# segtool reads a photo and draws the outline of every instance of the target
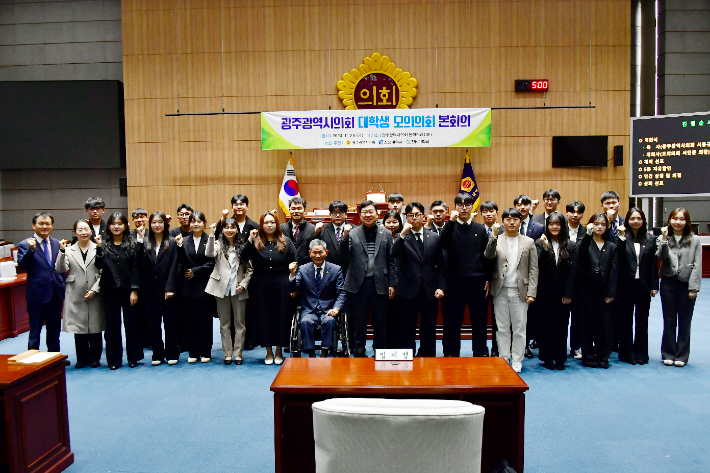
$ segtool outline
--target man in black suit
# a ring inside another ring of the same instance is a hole
[[[148,214],[146,210],[142,208],[137,208],[131,212],[131,219],[135,227],[135,229],[130,231],[131,236],[135,242],[138,237],[136,230],[139,228],[145,229],[148,221]]]
[[[417,318],[421,315],[420,334],[420,349],[417,356],[436,357],[436,320],[438,309],[438,299],[443,298],[446,287],[443,256],[437,233],[423,227],[424,219],[424,206],[418,202],[410,202],[405,209],[407,221],[393,243],[392,256],[397,259],[398,281],[396,292],[402,299],[401,307],[403,319],[402,333],[405,344],[402,348],[410,348],[414,351],[416,347],[416,334]]]
[[[469,193],[459,193],[455,199],[455,208],[441,233],[441,246],[447,253],[447,266],[446,270],[447,298],[446,310],[444,314],[444,337],[443,342],[444,356],[460,357],[461,337],[461,329],[466,305],[468,305],[472,330],[472,348],[473,356],[488,356],[486,319],[487,315],[486,299],[489,286],[490,265],[483,255],[488,242],[484,226],[472,220],[473,198]]]
[[[568,222],[570,242],[572,247],[577,247],[586,233],[586,227],[582,222],[585,210],[585,205],[579,201],[571,201],[566,206],[566,214]],[[570,318],[570,355],[578,360],[582,359],[581,347],[582,343],[581,338],[581,328],[580,297],[573,297],[570,306],[571,315]]]
[[[349,232],[346,255],[349,261],[349,267],[345,282],[345,289],[348,293],[350,308],[348,319],[352,334],[351,343],[355,357],[365,357],[365,345],[368,314],[371,310],[374,333],[373,348],[378,349],[386,348],[386,332],[387,300],[393,298],[397,284],[397,269],[395,259],[391,255],[392,240],[391,233],[383,227],[377,225],[378,212],[376,203],[366,199],[359,205],[359,212],[362,225],[354,228]]]
[[[514,208],[521,212],[523,219],[521,222],[520,234],[531,238],[536,241],[544,232],[544,226],[534,221],[530,214],[532,205],[532,201],[528,195],[518,195],[514,200]]]
[[[496,203],[492,201],[486,201],[481,204],[479,208],[483,219],[483,223],[486,231],[486,236],[488,240],[495,234],[494,225],[497,221],[498,211],[498,207]],[[488,309],[492,315],[492,340],[491,357],[499,357],[497,341],[496,337],[497,327],[492,299],[489,293],[486,299]],[[502,225],[499,229],[498,234],[504,233],[505,230]]]
[[[315,225],[315,237],[325,242],[328,249],[326,260],[330,263],[336,264],[340,267],[344,278],[347,274],[348,262],[344,255],[342,249],[347,243],[347,239],[343,237],[346,229],[350,230],[353,227],[347,223],[347,204],[339,200],[335,200],[329,206],[331,221],[325,225],[322,221]]]
[[[258,229],[258,223],[248,217],[249,201],[248,197],[243,194],[237,194],[232,197],[231,202],[233,216],[237,222],[239,231],[237,235],[241,235],[244,242],[246,242],[252,229]],[[217,224],[215,231],[215,239],[220,235],[223,223],[227,218],[229,214],[229,209],[222,210],[222,219]]]
[[[183,203],[177,209],[176,214],[180,225],[169,229],[169,234],[171,237],[175,237],[179,235],[186,237],[192,233],[190,224],[189,220],[191,215],[194,211],[193,207],[191,205]]]
[[[620,203],[620,195],[614,191],[607,191],[602,194],[600,201],[603,211],[606,213],[610,223],[609,222],[610,240],[615,241],[619,234],[618,227],[625,224],[625,219],[619,215]]]
[[[430,229],[438,234],[442,231],[448,214],[448,207],[446,203],[440,200],[436,200],[430,205],[429,214],[427,217],[426,228]]]
[[[188,333],[190,329],[188,325],[193,314],[190,313],[189,303],[185,300],[183,295],[185,291],[186,281],[185,277],[178,277],[173,300],[175,323],[175,327],[177,331],[178,343],[181,353],[189,350],[189,341]],[[195,209],[189,204],[182,203],[176,210],[179,225],[169,229],[169,235],[174,238],[179,235],[185,238],[192,234],[190,222],[190,217]],[[185,269],[179,260],[177,266],[178,275],[185,274]],[[170,216],[165,217],[170,221]]]
[[[89,225],[92,230],[92,233],[90,238],[92,242],[96,243],[95,239],[96,235],[103,235],[106,229],[106,224],[102,217],[105,211],[105,202],[99,197],[89,197],[85,203],[85,211],[87,214]],[[76,236],[72,236],[71,244],[75,244],[78,240]]]
[[[296,249],[297,261],[299,265],[308,264],[311,260],[309,253],[309,242],[315,238],[315,226],[311,223],[306,221],[305,216],[306,201],[300,197],[295,197],[289,200],[289,207],[290,219],[285,223],[281,224],[280,228],[286,238],[290,239]]]
[[[544,227],[547,218],[552,212],[556,211],[559,204],[561,200],[561,195],[557,190],[549,189],[544,192],[543,197],[544,212],[540,214],[533,215],[532,220]]]

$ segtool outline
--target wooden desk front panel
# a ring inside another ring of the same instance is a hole
[[[0,283],[0,340],[11,337],[15,337],[20,334],[29,330],[29,318],[27,310],[26,295],[26,273],[20,273],[14,281]]]

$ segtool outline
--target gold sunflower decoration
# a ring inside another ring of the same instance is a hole
[[[344,74],[342,79],[336,84],[339,91],[338,95],[347,110],[360,109],[408,109],[417,93],[418,81],[408,72],[403,71],[395,66],[388,56],[383,56],[376,52],[369,57],[364,58],[363,63],[348,73]]]

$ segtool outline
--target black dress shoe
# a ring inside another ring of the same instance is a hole
[[[545,362],[541,364],[543,367],[549,370],[555,370],[555,368],[556,368],[554,363],[546,362]]]
[[[497,349],[493,349],[491,352],[491,357],[499,357],[499,353]]]
[[[231,358],[227,359],[225,357],[224,361],[224,365],[230,365],[232,363],[232,359]]]
[[[593,368],[597,368],[599,367],[599,363],[596,361],[582,361],[582,363],[581,364],[586,367]]]
[[[489,353],[487,349],[483,352],[482,357],[489,357]]]
[[[536,340],[532,340],[534,341],[531,341],[530,346],[531,349],[537,349],[538,347],[538,342]]]
[[[138,366],[138,362],[134,361],[129,361],[128,364],[129,368],[136,368]]]
[[[320,355],[321,358],[327,358],[329,355],[329,349],[327,348],[321,348]]]
[[[557,370],[561,371],[565,369],[565,368],[564,364],[557,364],[556,367]]]
[[[644,365],[648,363],[650,361],[647,359],[639,359],[638,361],[637,359],[637,364],[642,365]]]
[[[90,365],[91,368],[97,368],[101,366],[100,362],[92,362]]]
[[[238,359],[234,361],[235,365],[241,365],[243,364],[243,360],[242,359]]]
[[[608,369],[609,367],[609,363],[607,362],[599,362],[599,368]]]
[[[526,346],[524,354],[524,357],[530,359],[534,357],[534,356],[529,346]]]
[[[77,369],[81,369],[87,366],[87,364],[82,362],[78,362],[75,364],[75,368]]]
[[[64,366],[70,366],[71,362],[70,363],[69,359],[65,359],[64,362]]]
[[[116,370],[122,365],[111,365],[109,366],[110,370]]]

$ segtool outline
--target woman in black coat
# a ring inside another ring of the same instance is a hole
[[[121,324],[122,314],[125,332],[128,366],[134,369],[143,358],[143,350],[134,307],[138,300],[138,292],[140,277],[138,264],[136,260],[137,245],[131,236],[127,217],[120,212],[116,212],[109,217],[104,235],[95,236],[97,246],[95,264],[101,271],[100,285],[103,296],[106,324],[105,337],[107,363],[112,371],[122,366],[123,350]]]
[[[402,303],[401,296],[397,295],[387,301],[386,336],[387,348],[394,349],[400,349],[408,347],[404,339],[403,328],[404,324],[401,307]],[[401,215],[395,208],[386,212],[383,218],[383,226],[391,232],[394,241],[397,235],[401,233],[403,226]]]
[[[153,350],[152,363],[155,366],[159,365],[167,358],[169,365],[174,365],[178,363],[179,353],[177,323],[171,299],[174,295],[177,279],[177,246],[174,239],[169,236],[169,227],[164,212],[156,211],[149,218],[148,238],[144,238],[144,229],[138,229],[138,258],[141,269],[141,289],[140,293],[145,302],[145,315],[147,316]],[[165,331],[165,345],[162,338],[161,320]]]
[[[554,211],[547,217],[545,232],[536,243],[538,255],[539,278],[536,302],[539,308],[540,320],[538,336],[539,352],[539,359],[543,362],[543,366],[548,369],[564,370],[564,365],[567,358],[567,336],[570,308],[573,296],[575,275],[574,254],[574,245],[570,242],[567,220],[560,212]]]
[[[655,297],[659,290],[659,282],[658,261],[656,256],[657,246],[655,237],[648,234],[646,216],[640,208],[631,208],[626,215],[625,225],[619,227],[619,234],[617,240],[619,268],[618,292],[620,307],[620,327],[619,360],[632,364],[645,364],[649,362],[648,347],[648,320],[651,302],[651,297]]]
[[[608,360],[612,350],[613,333],[611,304],[616,296],[618,272],[617,265],[617,248],[615,243],[609,241],[609,219],[605,213],[597,213],[591,217],[587,226],[587,231],[578,248],[579,269],[577,286],[580,290],[582,325],[582,365],[588,367],[599,367],[607,369],[609,365]]]
[[[199,211],[194,211],[188,219],[193,233],[185,237],[179,234],[175,237],[178,248],[178,261],[182,269],[183,274],[179,274],[177,278],[182,279],[182,293],[185,312],[187,316],[187,337],[189,352],[188,363],[195,363],[199,357],[202,363],[207,363],[211,361],[211,356],[213,328],[213,319],[216,312],[215,298],[204,292],[215,264],[214,259],[206,256],[205,251],[209,237],[204,230],[207,223],[205,215]]]

